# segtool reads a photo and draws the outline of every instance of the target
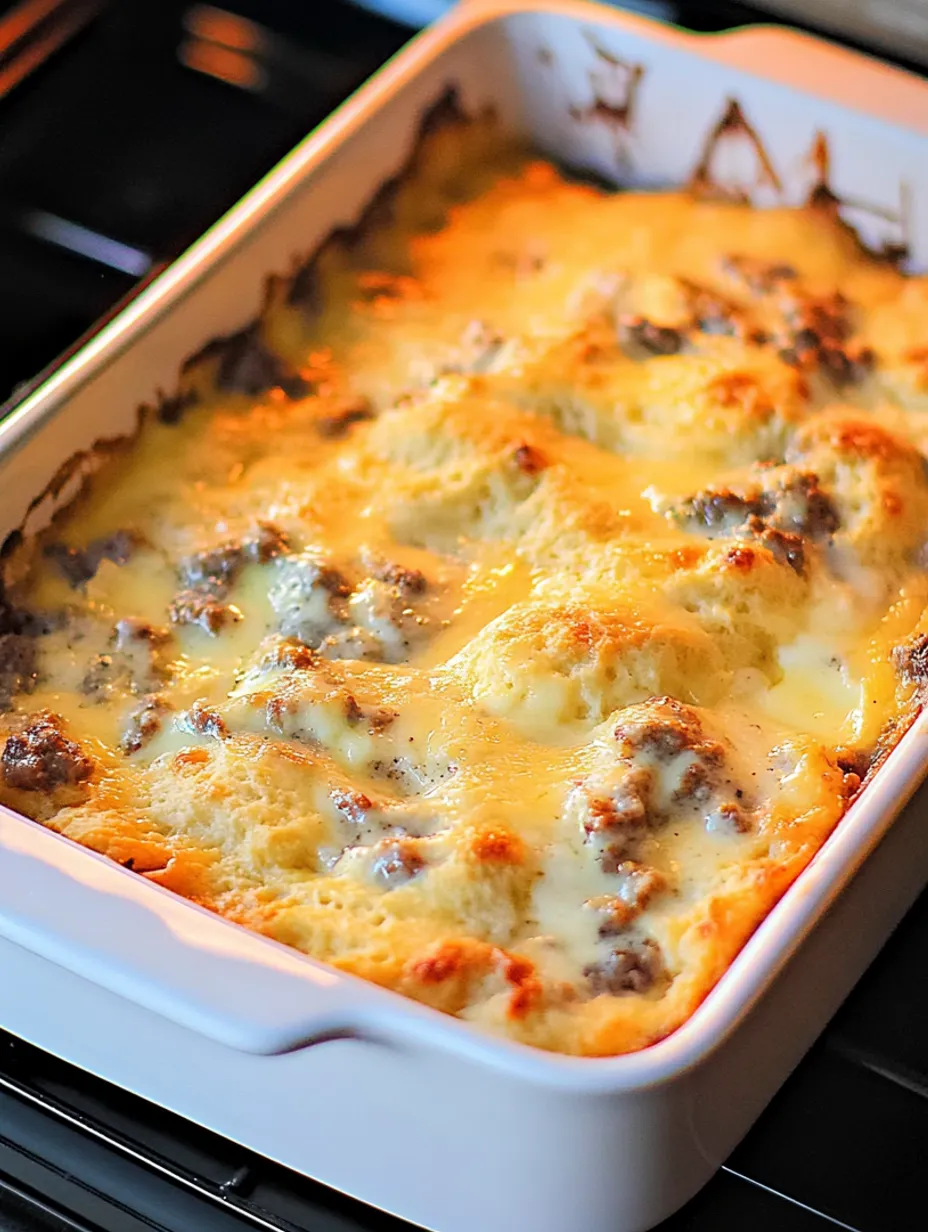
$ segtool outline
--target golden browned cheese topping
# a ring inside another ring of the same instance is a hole
[[[97,472],[79,498],[9,563],[0,647],[0,800],[155,881],[322,960],[520,1041],[585,1056],[633,1051],[664,1036],[691,1015],[761,919],[829,835],[873,765],[906,727],[928,679],[928,474],[928,283],[868,257],[829,211],[751,208],[670,194],[605,194],[497,145],[490,123],[434,131],[410,173],[362,233],[332,244],[292,282],[275,281],[261,322],[188,364],[178,394],[144,417],[138,436]]]

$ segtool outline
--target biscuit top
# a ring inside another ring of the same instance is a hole
[[[906,728],[928,672],[926,541],[928,537],[928,285],[869,258],[828,210],[755,210],[673,194],[607,194],[563,178],[549,165],[491,152],[491,135],[478,125],[435,133],[382,218],[350,241],[332,243],[295,282],[273,281],[260,324],[187,365],[178,395],[145,417],[137,438],[111,451],[75,502],[9,564],[0,672],[3,735],[0,800],[155,881],[322,960],[531,1045],[588,1056],[627,1052],[661,1038],[686,1019],[837,823],[870,768]]]

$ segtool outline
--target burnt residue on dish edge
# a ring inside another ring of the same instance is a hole
[[[895,213],[873,204],[846,196],[840,198],[831,187],[831,163],[830,144],[826,134],[820,130],[814,136],[808,160],[815,171],[815,180],[806,201],[807,206],[832,213],[839,223],[848,228],[864,250],[893,264],[900,265],[911,256],[911,215],[908,188],[904,183],[900,185],[900,207]],[[858,232],[842,215],[842,210],[852,209],[879,219],[896,223],[900,227],[901,237],[899,241],[885,241],[878,249],[866,244]]]
[[[279,388],[288,399],[299,399],[313,392],[311,383],[268,347],[261,334],[259,318],[234,333],[211,340],[181,364],[181,389],[170,396],[160,395],[155,410],[162,422],[176,423],[185,411],[200,400],[196,385],[185,381],[196,372],[207,371],[212,385],[221,392],[255,397]],[[468,118],[461,104],[457,88],[450,84],[424,114],[415,137],[411,154],[401,169],[378,189],[354,224],[336,227],[307,259],[295,259],[293,271],[287,279],[286,303],[312,316],[320,307],[317,271],[320,259],[334,246],[347,250],[355,248],[372,227],[390,222],[394,200],[402,183],[418,169],[424,138],[448,125],[464,123]],[[265,279],[265,305],[282,282],[276,274]]]
[[[700,157],[687,183],[687,190],[695,196],[737,201],[742,204],[751,204],[750,189],[740,187],[736,189],[727,188],[713,177],[712,164],[719,147],[730,137],[743,138],[748,142],[755,156],[756,178],[753,188],[761,188],[765,184],[778,193],[782,193],[783,186],[757,130],[748,121],[738,100],[729,97],[723,114],[707,135]]]
[[[168,425],[179,423],[185,412],[202,403],[202,385],[211,380],[221,391],[255,397],[279,387],[288,398],[302,398],[312,391],[305,379],[268,348],[260,335],[260,315],[235,333],[212,339],[181,362],[176,385],[170,394],[159,388],[152,403],[142,403],[137,409],[135,429],[117,438],[101,438],[65,461],[29,504],[20,526],[11,530],[0,545],[0,625],[7,605],[4,599],[4,580],[10,565],[24,541],[23,528],[37,508],[49,500],[56,504],[64,489],[84,471],[89,474],[117,450],[131,446],[145,418],[154,417]],[[335,228],[309,258],[294,261],[294,270],[287,280],[287,302],[310,314],[318,308],[316,268],[321,255],[332,245],[356,246],[370,227],[390,219],[392,204],[403,180],[417,170],[424,138],[446,126],[466,122],[469,118],[461,104],[458,88],[450,83],[422,116],[410,155],[401,169],[379,188],[354,224]],[[265,304],[281,282],[279,275],[265,277]]]
[[[394,202],[403,182],[417,171],[419,167],[424,139],[443,128],[465,122],[469,119],[461,104],[458,88],[450,83],[434,103],[424,112],[414,139],[411,153],[399,171],[382,184],[370,200],[354,225],[336,227],[316,250],[306,259],[299,263],[291,279],[287,294],[287,303],[313,313],[319,308],[319,293],[317,273],[319,260],[330,247],[337,246],[349,249],[355,248],[370,228],[387,223],[391,220]]]
[[[734,201],[744,204],[752,203],[754,192],[766,187],[781,199],[784,195],[784,186],[757,128],[749,122],[739,101],[730,97],[721,116],[707,135],[701,154],[687,182],[687,190],[702,198]],[[832,163],[828,135],[820,130],[815,133],[805,162],[813,171],[813,181],[803,203],[809,208],[828,212],[869,256],[900,266],[911,252],[909,211],[905,184],[901,186],[901,203],[898,213],[859,199],[839,195],[832,186]],[[724,184],[714,177],[711,165],[722,143],[731,139],[747,142],[754,155],[755,181],[734,186]],[[902,236],[900,241],[885,241],[879,246],[869,245],[845,215],[848,210],[898,225]]]
[[[596,122],[604,124],[620,137],[629,134],[633,126],[639,91],[645,72],[643,64],[625,60],[609,52],[591,38],[590,43],[598,64],[588,73],[592,92],[592,101],[584,107],[571,106],[570,117],[577,122]]]

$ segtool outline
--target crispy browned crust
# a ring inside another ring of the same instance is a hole
[[[5,545],[0,662],[9,683],[0,799],[154,882],[345,970],[534,1046],[596,1057],[635,1050],[666,1036],[690,1016],[920,714],[926,684],[928,489],[916,410],[925,392],[923,348],[911,341],[912,318],[928,321],[928,298],[858,251],[834,218],[775,211],[768,232],[798,241],[785,263],[742,208],[654,197],[647,214],[666,212],[662,244],[689,215],[715,264],[656,271],[593,270],[612,290],[569,294],[551,244],[522,246],[527,231],[604,199],[508,152],[474,203],[465,204],[457,167],[472,130],[451,91],[426,118],[408,163],[357,220],[268,286],[260,320],[190,356],[173,391],[142,412],[135,440],[104,443],[70,461],[38,500],[55,498],[79,474],[112,460],[35,545],[14,534]],[[764,708],[785,675],[779,653],[823,626],[813,612],[846,606],[854,568],[886,587],[885,601],[853,633],[866,705],[856,740],[839,715],[832,733]],[[496,287],[533,284],[572,304],[551,329],[483,321]],[[130,591],[126,577],[159,596],[130,617],[160,631],[157,646],[119,647],[107,627]],[[176,433],[177,486],[149,504],[115,499],[121,466],[140,487],[164,470],[165,433]],[[52,565],[117,530],[138,545],[132,560],[91,552],[67,589]],[[514,250],[493,251],[483,201],[530,221],[500,224]],[[110,497],[140,525],[98,526]],[[93,672],[72,676],[85,644],[94,646]],[[634,475],[652,466],[658,493],[646,497]],[[362,337],[356,351],[338,351],[345,322]],[[715,251],[734,232],[755,255]],[[465,285],[468,265],[483,270],[476,292]]]

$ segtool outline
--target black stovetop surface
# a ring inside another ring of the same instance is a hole
[[[337,0],[228,0],[217,10],[173,0],[29,0],[0,7],[0,401],[35,374],[197,235],[408,37],[410,32]],[[835,1227],[867,1232],[904,1232],[928,1226],[920,1207],[928,1161],[928,896],[926,891],[820,1040],[716,1178],[663,1232],[823,1232]],[[228,1232],[249,1228],[318,1232],[400,1232],[409,1226],[350,1201],[0,1033],[0,1229],[4,1232]],[[731,4],[683,0],[675,6],[681,24],[710,30],[750,20],[750,11]],[[244,31],[259,56],[230,52],[236,16],[257,20],[276,37]],[[48,15],[18,34],[8,17]]]

